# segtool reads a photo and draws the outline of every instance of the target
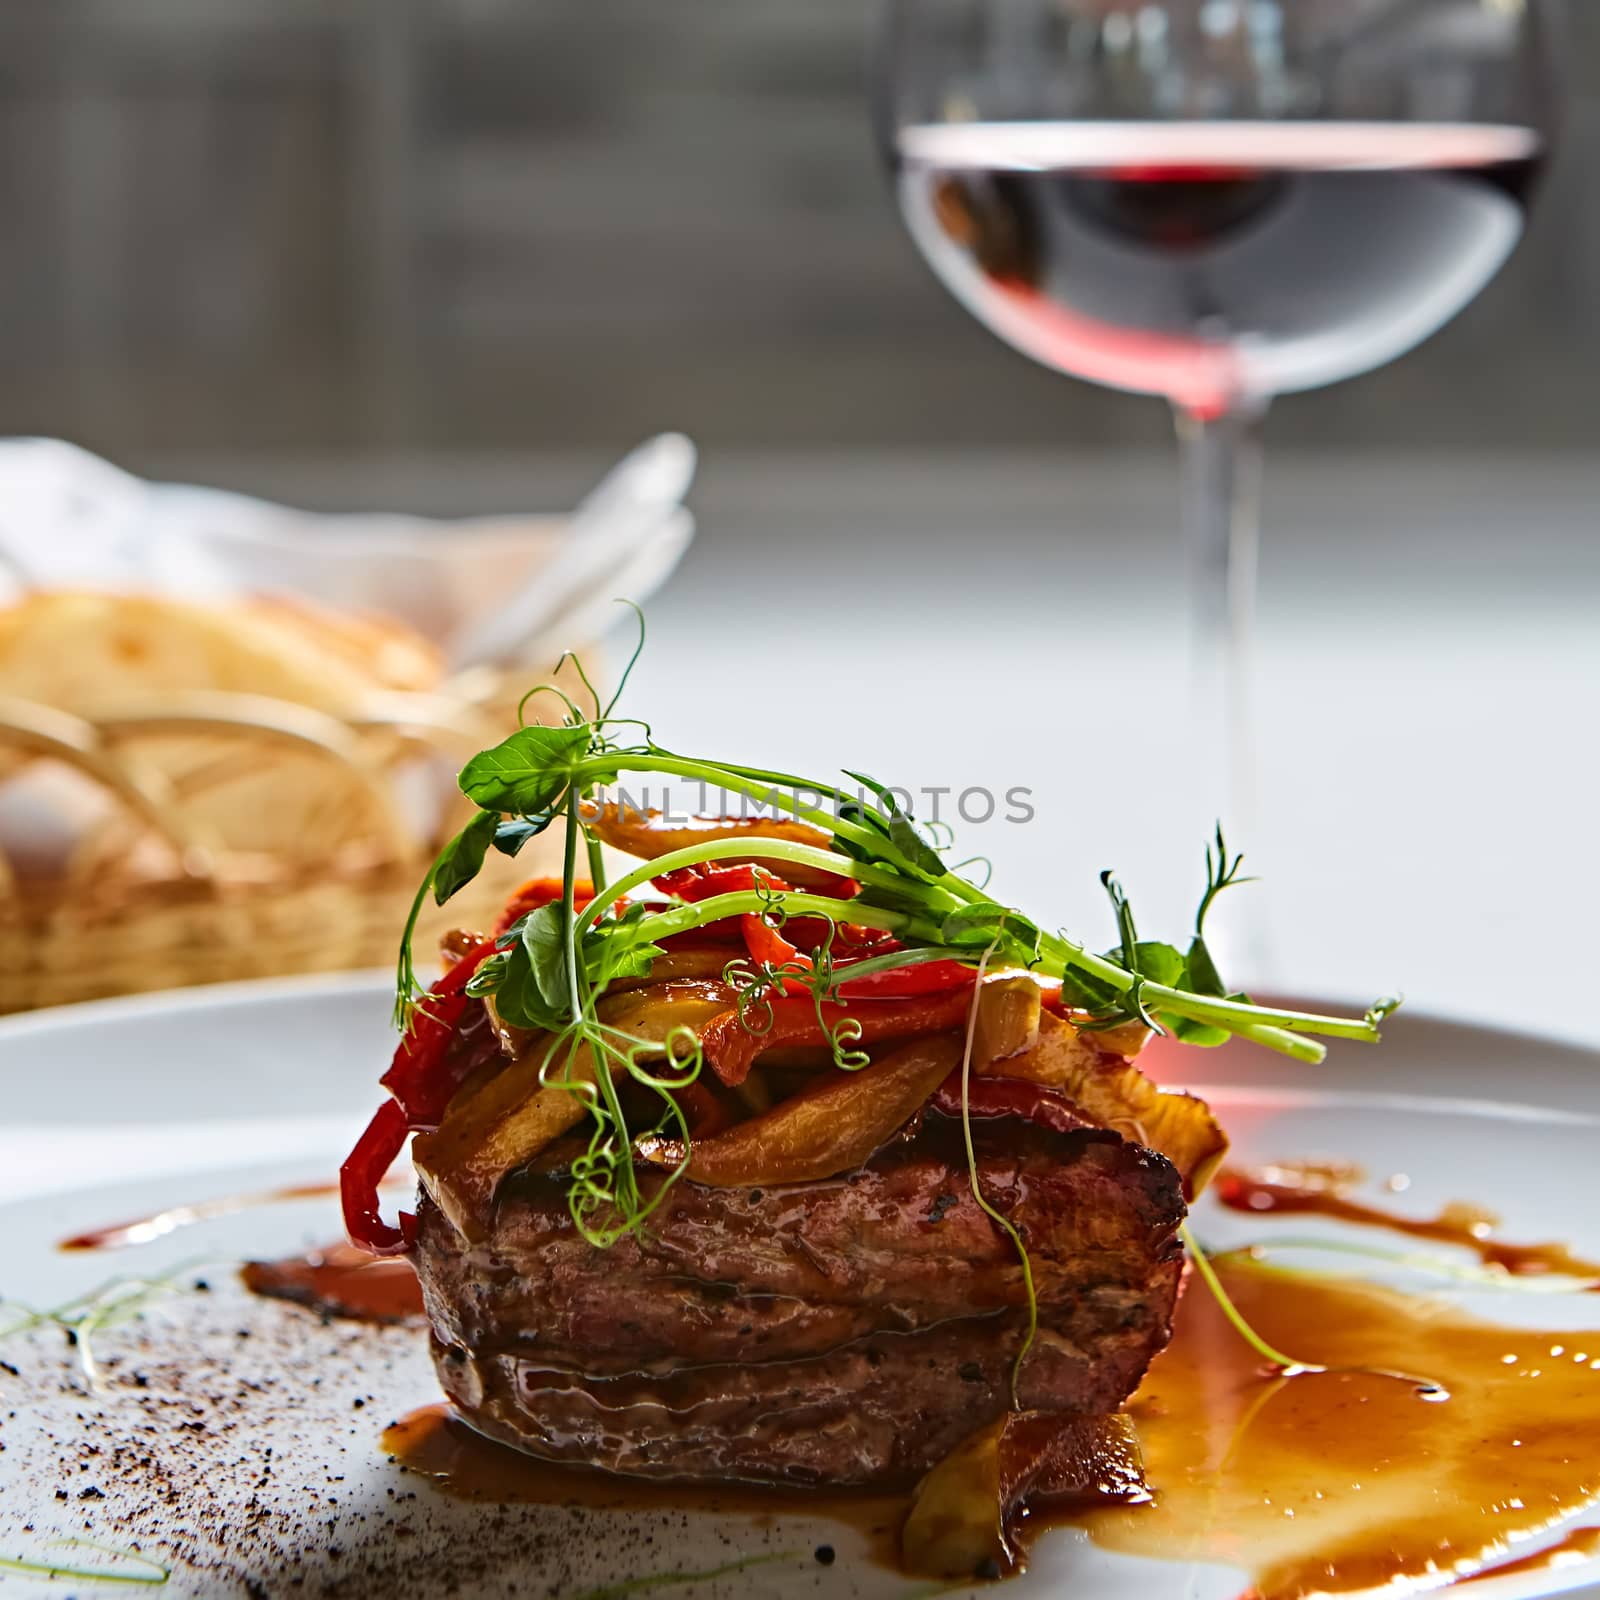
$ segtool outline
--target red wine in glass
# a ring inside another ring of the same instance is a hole
[[[1190,415],[1216,415],[1248,399],[1319,387],[1386,364],[1427,338],[1469,303],[1498,271],[1523,232],[1528,196],[1544,157],[1542,139],[1531,129],[1510,125],[1340,122],[1029,122],[950,123],[904,127],[898,137],[898,193],[912,235],[948,287],[999,336],[1051,367],[1113,387],[1165,395]]]

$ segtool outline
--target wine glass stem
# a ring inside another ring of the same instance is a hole
[[[1220,412],[1204,414],[1179,407],[1175,411],[1182,461],[1183,528],[1190,590],[1191,724],[1198,747],[1197,773],[1208,776],[1206,803],[1241,845],[1255,830],[1257,787],[1251,695],[1251,663],[1259,547],[1262,432],[1267,402],[1241,399]]]

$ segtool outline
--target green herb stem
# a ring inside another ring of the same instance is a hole
[[[164,1586],[170,1579],[170,1570],[161,1564],[133,1552],[113,1552],[119,1559],[145,1564],[149,1572],[117,1572],[112,1570],[69,1566],[51,1562],[37,1562],[18,1557],[0,1555],[0,1571],[41,1578],[48,1581],[65,1580],[139,1586]],[[101,1548],[82,1540],[71,1540],[64,1543]]]
[[[606,875],[601,841],[586,833],[585,838],[591,887],[597,896],[604,893],[606,889]]]
[[[810,846],[772,837],[709,840],[654,858],[619,879],[594,898],[579,915],[579,935],[595,924],[610,906],[653,879],[683,868],[716,861],[746,860],[757,855],[761,861],[783,861],[867,883],[899,887],[907,883],[900,874]],[[836,913],[843,907],[852,911],[847,920],[867,925],[862,908],[854,907],[852,902],[831,901]]]
[[[1047,958],[1041,970],[1058,977],[1068,967],[1085,972],[1123,995],[1138,985],[1142,1000],[1154,1010],[1171,1012],[1194,1021],[1213,1023],[1234,1034],[1309,1064],[1319,1064],[1327,1057],[1325,1048],[1298,1035],[1312,1032],[1359,1042],[1376,1043],[1380,1034],[1369,1021],[1311,1014],[1196,994],[1140,979],[1123,967],[1061,937],[1045,934],[1043,944]]]
[[[892,911],[796,891],[783,894],[783,908],[788,914],[813,915],[937,941],[939,915],[948,892],[965,889],[968,904],[983,897],[969,885],[949,876],[937,886],[790,841],[763,838],[758,846],[761,858],[789,862],[873,883],[891,884],[923,895],[930,903],[926,922]],[[1149,1005],[1200,1022],[1214,1023],[1255,1042],[1313,1065],[1325,1059],[1326,1050],[1314,1041],[1293,1036],[1306,1031],[1369,1043],[1378,1033],[1368,1022],[1244,1004],[1221,998],[1196,995],[1146,981],[1141,992]],[[618,880],[579,914],[578,936],[596,923],[607,907],[656,876],[705,862],[749,857],[757,849],[754,839],[710,840],[658,857]],[[740,891],[673,908],[638,923],[624,942],[627,946],[650,943],[731,915],[766,912],[770,905],[754,892]],[[1045,935],[1043,975],[1060,978],[1069,966],[1085,971],[1120,993],[1127,993],[1139,980],[1124,968],[1060,937]],[[922,959],[972,959],[972,953],[942,949]],[[868,970],[864,963],[851,974],[864,977]]]
[[[1326,1272],[1305,1272],[1279,1264],[1266,1265],[1261,1258],[1283,1251],[1328,1252],[1382,1263],[1406,1270],[1493,1291],[1531,1295],[1579,1294],[1600,1291],[1600,1279],[1548,1274],[1520,1277],[1499,1266],[1462,1263],[1432,1252],[1388,1248],[1354,1241],[1308,1236],[1274,1236],[1217,1253],[1215,1261],[1235,1258],[1249,1261],[1254,1267],[1288,1277],[1326,1278]]]
[[[874,957],[852,961],[845,967],[835,969],[834,977],[840,985],[853,984],[881,973],[939,961],[953,961],[972,965],[974,953],[969,949],[958,949],[934,945],[901,950]]]
[[[619,936],[624,948],[656,942],[726,918],[748,914],[763,915],[772,909],[772,901],[757,891],[735,891],[684,904],[647,917]],[[921,920],[905,913],[843,901],[816,894],[786,891],[782,897],[782,909],[790,916],[815,916],[923,939],[938,938],[938,923]]]

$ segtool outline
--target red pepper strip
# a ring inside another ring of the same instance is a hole
[[[974,969],[956,961],[938,960],[885,970],[852,980],[848,977],[849,965],[841,964],[836,968],[840,979],[838,991],[841,998],[847,1000],[865,997],[878,999],[901,998],[944,993],[957,988],[970,988],[976,977]]]
[[[470,1000],[464,990],[480,964],[495,950],[494,939],[480,940],[430,991],[413,1013],[411,1024],[397,1049],[390,1067],[380,1081],[404,1110],[410,1127],[432,1125],[438,1123],[466,1068],[452,1076],[441,1068]]]
[[[381,1105],[340,1170],[340,1190],[344,1221],[351,1243],[378,1256],[402,1255],[409,1246],[415,1219],[402,1211],[398,1228],[381,1219],[378,1203],[378,1187],[407,1140],[410,1131],[407,1116],[397,1101],[390,1099]]]
[[[846,976],[848,967],[839,957],[842,947],[858,946],[876,956],[901,948],[885,931],[840,924],[841,943],[835,946],[836,969],[841,979],[841,998],[906,998],[939,993],[970,986],[974,979],[972,969],[953,961],[934,962],[873,974],[851,983]],[[815,963],[804,947],[817,948],[829,935],[827,919],[811,917],[793,920],[780,932],[759,915],[747,914],[739,918],[746,947],[753,961],[779,967],[790,965],[810,970]],[[750,864],[707,864],[666,874],[653,880],[659,889],[692,903],[719,894],[754,890],[759,882]],[[761,881],[779,891],[790,887],[762,870]],[[805,987],[797,980],[784,983],[785,993],[798,996]],[[795,933],[798,945],[785,935]]]
[[[546,877],[525,882],[513,895],[507,905],[496,928],[496,933],[503,932],[521,917],[542,906],[561,899],[564,892],[563,879]],[[585,879],[574,884],[574,909],[582,909],[593,897],[593,886]]]
[[[473,1051],[450,1049],[471,999],[465,994],[466,984],[495,946],[493,939],[479,941],[431,990],[427,1001],[417,1011],[382,1082],[394,1098],[381,1105],[340,1170],[340,1189],[346,1229],[353,1244],[381,1255],[401,1254],[408,1247],[411,1218],[403,1212],[399,1229],[382,1220],[378,1207],[378,1187],[415,1127],[436,1124],[461,1080],[480,1058]]]
[[[696,903],[720,894],[751,891],[757,887],[756,875],[750,863],[727,863],[710,862],[677,869],[654,878],[652,883],[664,893],[679,900]],[[762,882],[779,890],[789,887],[763,869]]]
[[[1073,1101],[1057,1089],[1027,1081],[987,1075],[969,1078],[967,1114],[973,1121],[1015,1116],[1065,1133],[1102,1126],[1087,1119]],[[958,1070],[944,1080],[928,1104],[943,1116],[959,1119],[962,1115],[961,1074]]]
[[[719,894],[751,889],[757,886],[757,868],[761,882],[781,890],[793,890],[794,886],[786,882],[769,866],[758,861],[712,861],[678,869],[658,876],[652,880],[656,887],[679,899],[694,902]],[[828,898],[848,900],[859,891],[859,884],[853,879],[837,877],[825,886],[809,887],[804,892]]]
[[[781,892],[791,887],[763,869],[759,872],[749,863],[707,863],[666,873],[653,881],[659,889],[689,903],[697,903],[715,895],[753,891],[761,887]],[[742,914],[738,920],[745,948],[753,961],[777,967],[789,965],[809,970],[814,966],[812,958],[802,952],[759,914]],[[779,985],[785,993],[798,994],[803,988],[797,981],[786,980]]]
[[[802,952],[760,915],[747,914],[740,917],[741,929],[747,951],[754,962],[768,964],[774,968],[791,967],[808,972],[814,969],[814,958]],[[798,977],[779,979],[779,987],[784,994],[794,995],[805,993],[805,984]]]
[[[673,870],[654,878],[653,883],[665,892],[683,900],[698,901],[711,895],[755,888],[757,867],[762,881],[780,889],[793,889],[792,885],[785,883],[771,867],[758,861],[711,861]],[[824,897],[845,900],[852,898],[859,890],[859,884],[851,878],[833,877],[825,884],[807,888],[806,892]]]
[[[821,1026],[816,1005],[810,997],[773,1000],[771,1026],[757,1034],[744,1027],[737,1009],[719,1014],[706,1025],[701,1038],[705,1059],[723,1083],[733,1086],[743,1082],[755,1060],[768,1049],[783,1046],[826,1046],[830,1039],[823,1026],[831,1031],[848,1017],[860,1024],[859,1044],[870,1044],[890,1039],[911,1038],[960,1026],[965,1022],[971,1001],[970,989],[959,989],[941,995],[904,1000],[871,1000],[853,1005],[823,1004]]]
[[[821,916],[791,917],[785,925],[785,931],[801,949],[814,949],[826,943],[832,934],[832,953],[836,962],[869,954],[879,955],[903,948],[887,931],[845,922],[836,922]]]

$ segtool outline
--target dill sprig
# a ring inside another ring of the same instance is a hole
[[[798,774],[679,754],[656,742],[648,725],[614,716],[617,694],[605,703],[575,662],[590,702],[586,709],[554,685],[531,691],[523,707],[543,699],[562,721],[526,724],[461,769],[459,787],[479,810],[439,854],[420,887],[402,941],[397,974],[397,1017],[405,1026],[424,997],[411,952],[416,920],[429,895],[441,906],[479,873],[490,849],[511,857],[551,827],[564,829],[561,897],[517,920],[476,974],[468,992],[492,996],[505,1022],[552,1036],[542,1078],[582,1098],[591,1120],[591,1143],[575,1166],[570,1207],[581,1234],[601,1248],[640,1228],[687,1166],[688,1154],[647,1201],[638,1187],[618,1084],[629,1079],[657,1093],[661,1106],[657,1131],[674,1130],[687,1153],[689,1133],[672,1091],[699,1076],[704,1056],[687,1028],[665,1043],[643,1039],[600,1021],[596,1006],[613,980],[647,976],[666,939],[726,918],[754,914],[775,927],[800,917],[881,930],[902,948],[849,966],[850,979],[935,959],[1027,970],[1061,982],[1064,999],[1094,1028],[1138,1020],[1199,1045],[1241,1038],[1307,1063],[1324,1059],[1323,1037],[1374,1043],[1387,1001],[1358,1019],[1257,1005],[1223,985],[1202,935],[1206,915],[1219,893],[1244,880],[1219,831],[1207,858],[1206,886],[1188,950],[1139,938],[1128,897],[1110,873],[1103,877],[1117,920],[1118,946],[1102,954],[1062,930],[1050,931],[995,899],[947,862],[948,831],[925,827],[898,807],[893,790],[864,773],[845,771],[854,789]],[[651,880],[686,867],[751,858],[750,838],[708,839],[650,860],[608,883],[600,871],[598,834],[586,819],[606,793],[635,776],[686,780],[818,829],[827,846],[762,836],[758,853],[769,874],[789,864],[859,884],[849,900],[786,888],[757,872],[753,887],[651,909],[627,898]],[[838,975],[831,934],[810,964],[734,962],[728,975],[756,1032],[776,992],[809,991],[819,1011],[838,1000]],[[827,1031],[840,1067],[863,1065],[858,1028],[848,1016]],[[593,880],[594,896],[580,911],[575,900],[580,856]]]
[[[104,1567],[79,1567],[52,1561],[35,1561],[21,1557],[0,1555],[0,1574],[11,1573],[42,1578],[48,1581],[63,1580],[145,1586],[162,1586],[169,1581],[172,1569],[138,1551],[120,1548],[82,1537],[62,1537],[47,1541],[48,1548],[73,1548],[93,1550],[112,1559],[145,1570],[121,1571]]]

